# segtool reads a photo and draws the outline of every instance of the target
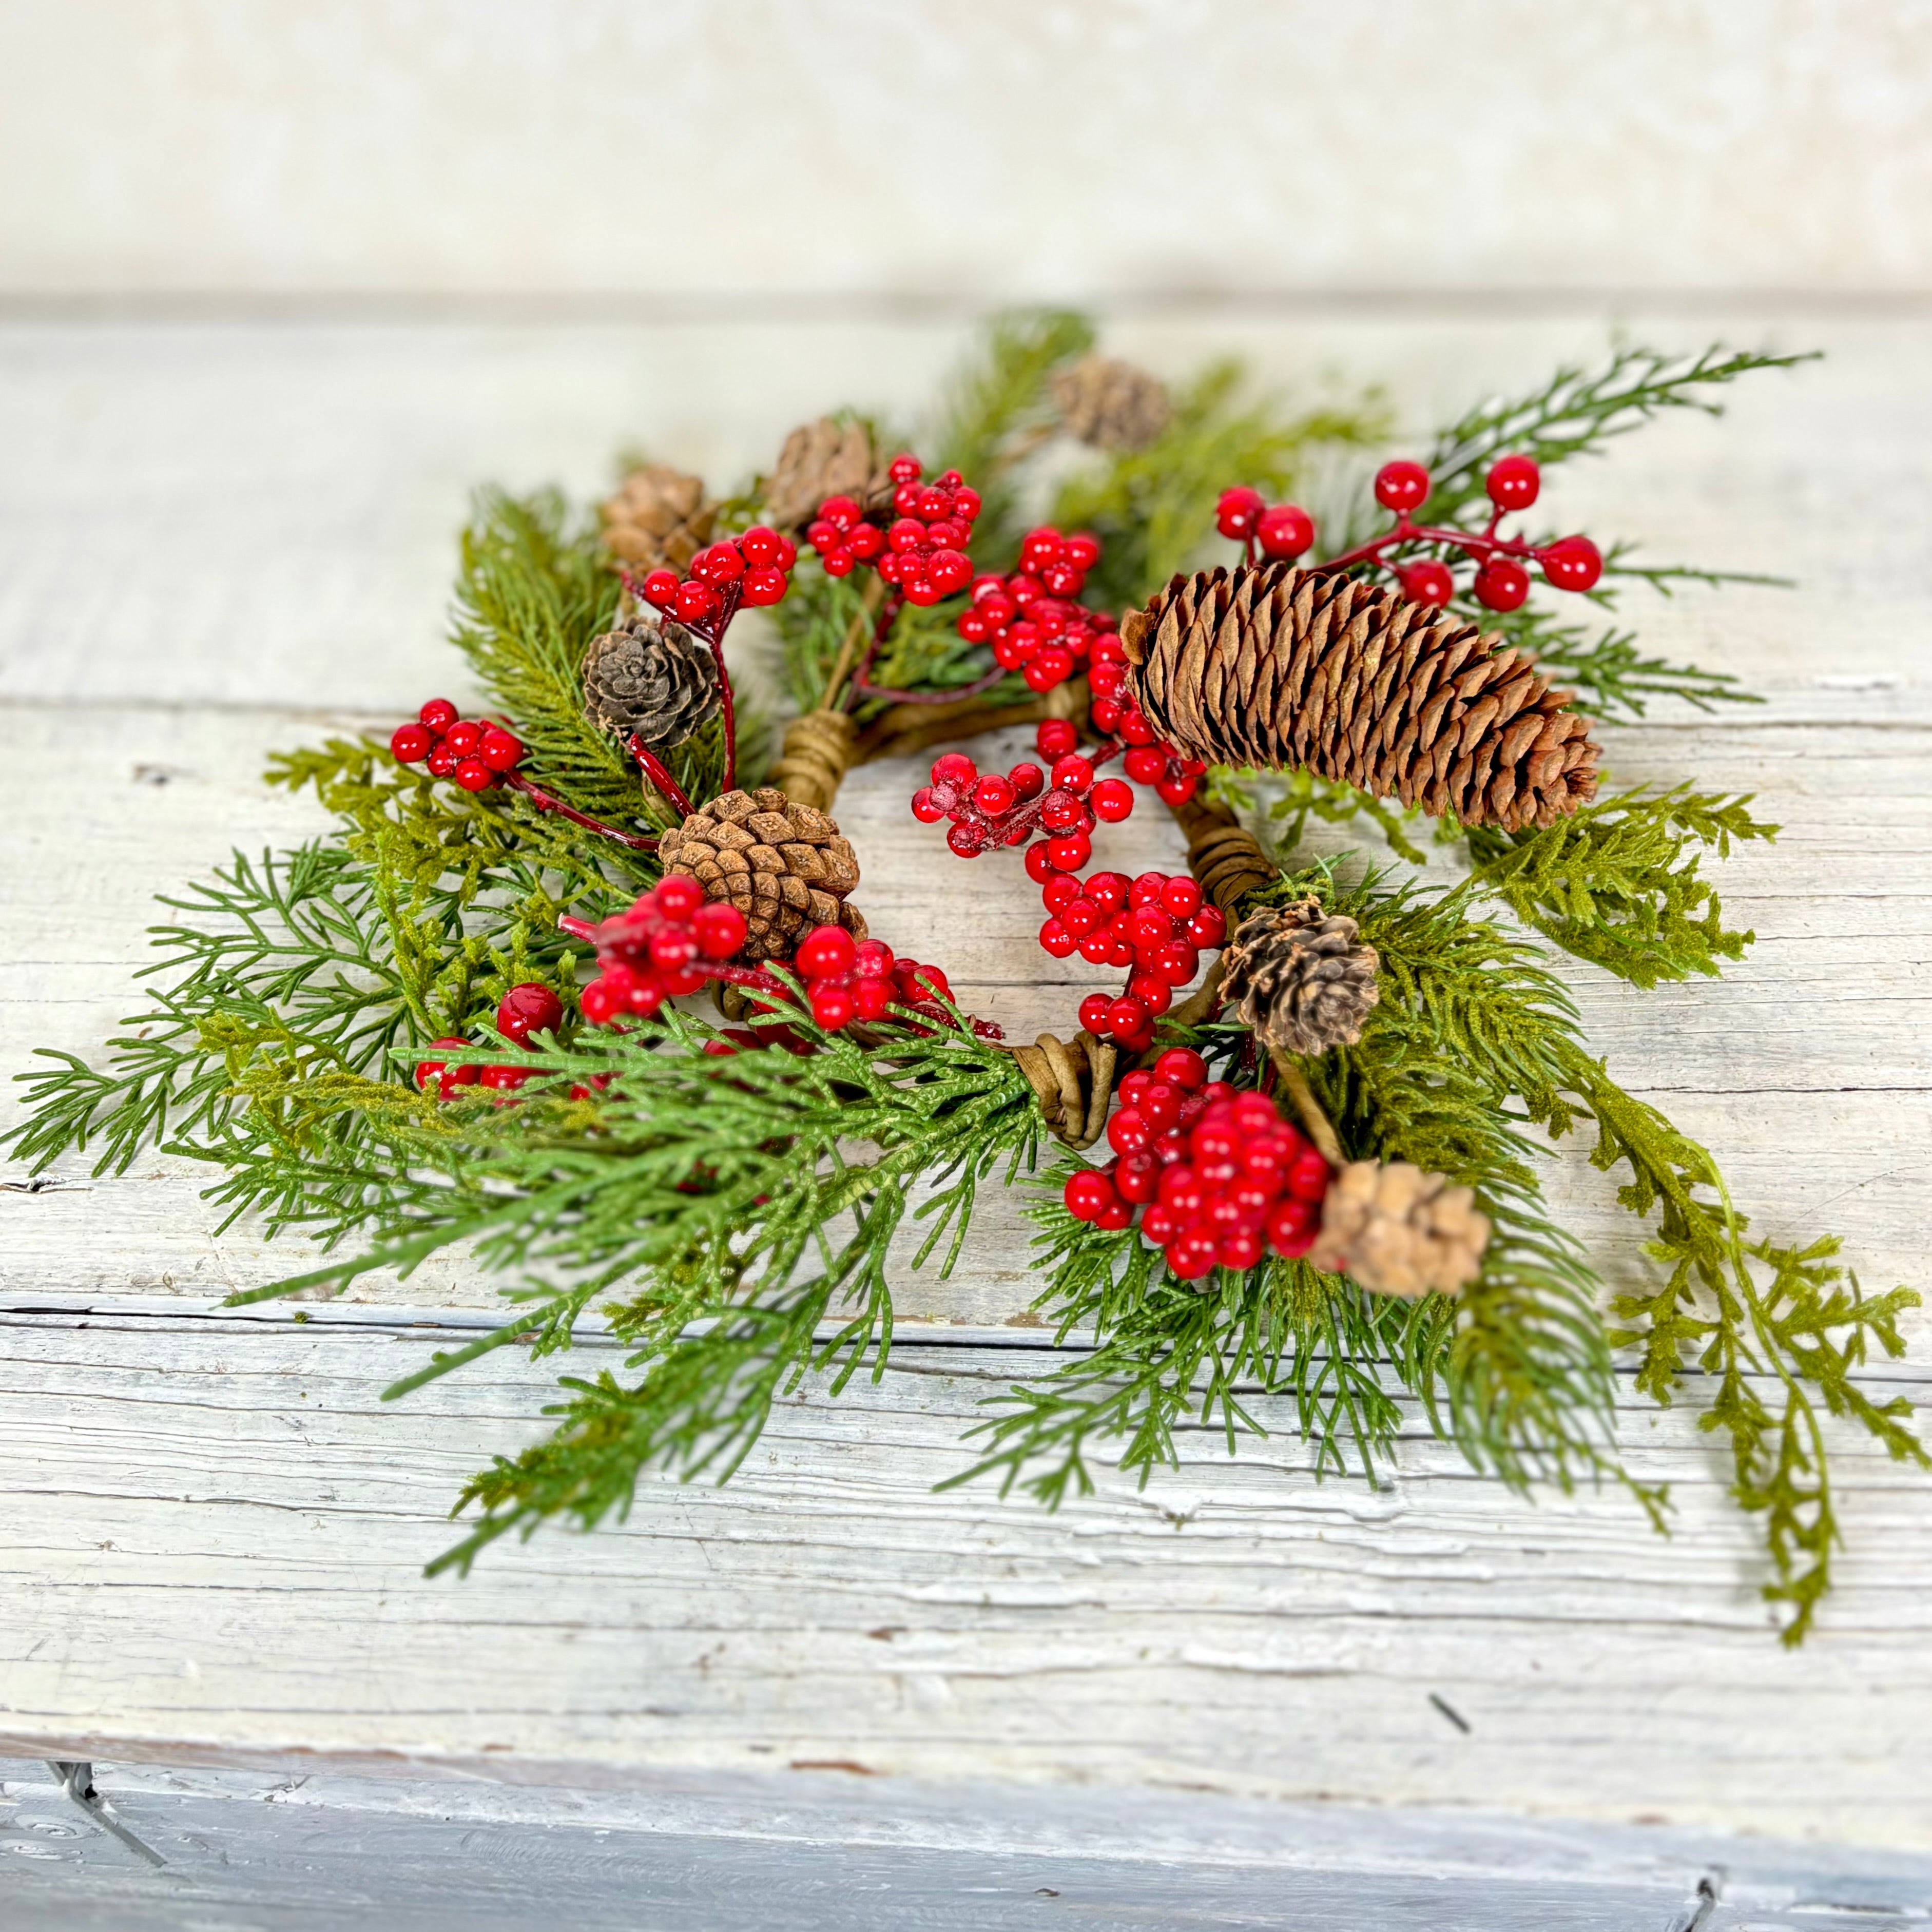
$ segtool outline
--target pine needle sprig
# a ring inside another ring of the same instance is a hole
[[[1470,410],[1439,434],[1425,463],[1432,478],[1431,493],[1416,515],[1418,523],[1454,524],[1472,507],[1487,508],[1484,478],[1491,463],[1507,452],[1526,454],[1545,470],[1579,455],[1601,453],[1607,442],[1636,430],[1661,413],[1685,409],[1714,416],[1724,412],[1720,390],[1748,374],[1763,370],[1792,368],[1818,358],[1818,352],[1789,354],[1732,350],[1719,344],[1688,357],[1638,346],[1623,346],[1594,370],[1566,364],[1531,393],[1518,398],[1490,400]]]
[[[1498,613],[1460,607],[1460,614],[1501,634],[1504,645],[1527,653],[1553,682],[1571,691],[1580,710],[1600,722],[1612,723],[1641,719],[1651,701],[1665,697],[1676,697],[1708,713],[1722,704],[1762,704],[1762,696],[1743,688],[1733,675],[1671,662],[1639,650],[1635,632],[1614,628],[1592,632],[1583,626],[1560,622],[1541,605],[1527,603],[1513,613]]]

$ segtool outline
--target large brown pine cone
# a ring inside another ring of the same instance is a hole
[[[666,464],[650,464],[631,470],[614,495],[600,506],[604,544],[614,559],[638,576],[660,567],[684,571],[697,550],[710,540],[716,508],[708,500],[702,479]]]
[[[1404,1162],[1386,1163],[1364,1160],[1348,1163],[1334,1178],[1323,1201],[1322,1228],[1306,1259],[1324,1272],[1345,1274],[1372,1292],[1414,1298],[1432,1292],[1454,1293],[1476,1279],[1490,1232],[1489,1221],[1475,1208],[1472,1190]]]
[[[722,696],[715,663],[708,648],[681,625],[654,614],[640,613],[614,630],[595,637],[586,650],[582,670],[585,712],[599,728],[622,736],[635,734],[649,745],[665,747],[681,743],[721,712]]]
[[[1222,993],[1240,1018],[1268,1045],[1289,1053],[1312,1056],[1357,1040],[1369,1011],[1378,1000],[1378,954],[1360,940],[1356,921],[1344,915],[1324,915],[1318,902],[1311,897],[1293,905],[1258,909],[1241,922],[1224,952]]]
[[[748,962],[789,957],[801,934],[817,924],[841,924],[860,939],[866,937],[866,922],[845,898],[860,877],[854,850],[830,816],[769,787],[752,793],[734,790],[712,800],[663,836],[658,853],[665,871],[694,877],[710,898],[734,904],[746,918],[749,934],[741,957]]]
[[[788,436],[764,490],[764,506],[772,524],[782,530],[797,530],[813,519],[826,498],[836,494],[851,496],[867,512],[889,505],[893,487],[887,472],[887,460],[875,450],[865,424],[856,422],[842,424],[828,416],[796,428]]]
[[[1166,386],[1155,376],[1130,362],[1089,354],[1058,371],[1052,379],[1052,393],[1065,430],[1080,441],[1108,451],[1126,452],[1142,448],[1154,442],[1168,426],[1173,416],[1172,402]]]
[[[1144,612],[1131,613],[1120,626],[1129,668],[1127,689],[1160,736],[1186,754],[1232,766],[1301,767],[1434,814],[1509,830],[1548,825],[1594,796],[1598,750],[1585,721],[1525,657],[1470,625],[1361,580],[1277,564],[1176,576]]]

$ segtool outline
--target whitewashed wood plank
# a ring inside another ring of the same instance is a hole
[[[410,709],[453,674],[441,635],[458,526],[479,482],[597,489],[619,442],[640,439],[723,484],[770,459],[792,422],[850,400],[915,417],[968,336],[952,321],[626,325],[197,323],[58,326],[0,321],[0,694],[89,700],[105,696]],[[1651,646],[1740,674],[1774,697],[1778,718],[1928,718],[1924,546],[1932,488],[1918,454],[1932,437],[1932,340],[1915,320],[1786,317],[1743,304],[1694,322],[1635,309],[1617,318],[1633,334],[1695,350],[1714,336],[1831,351],[1826,363],[1742,385],[1721,427],[1694,416],[1670,419],[1552,480],[1540,514],[1640,542],[1652,558],[1794,577],[1797,592],[1740,588],[1633,606]],[[1534,385],[1561,358],[1600,359],[1606,322],[1588,314],[1532,320],[1390,313],[1124,317],[1109,344],[1178,376],[1230,350],[1248,355],[1264,381],[1315,400],[1334,382],[1384,384],[1411,439],[1485,394]]]
[[[440,1773],[508,1765],[554,1782],[848,1760],[885,1775],[1199,1787],[1239,1797],[1452,1803],[1928,1846],[1932,1527],[1921,1484],[1855,1441],[1840,1439],[1848,1545],[1841,1586],[1812,1646],[1793,1657],[1772,1644],[1748,1535],[1724,1497],[1722,1461],[1688,1411],[1627,1418],[1633,1467],[1672,1480],[1678,1534],[1664,1542],[1616,1496],[1519,1502],[1476,1477],[1412,1420],[1387,1487],[1312,1480],[1307,1454],[1286,1434],[1226,1460],[1218,1438],[1184,1437],[1183,1467],[1141,1492],[1102,1470],[1100,1495],[1054,1516],[981,1489],[928,1492],[961,1466],[958,1428],[1013,1370],[1005,1351],[904,1348],[882,1383],[785,1403],[740,1477],[722,1492],[647,1480],[628,1523],[586,1538],[557,1532],[491,1552],[466,1582],[419,1574],[452,1533],[438,1510],[482,1456],[530,1438],[548,1376],[502,1355],[393,1409],[375,1397],[430,1336],[122,1316],[8,1318],[0,1326],[0,1739],[34,1755],[400,1760]]]

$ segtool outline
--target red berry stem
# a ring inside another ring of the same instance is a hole
[[[725,742],[725,763],[720,791],[728,792],[734,789],[736,771],[736,736],[733,686],[724,662],[721,638],[706,636],[718,677],[722,706],[722,717]]]
[[[997,665],[993,670],[968,685],[934,692],[922,692],[874,686],[865,680],[864,670],[869,668],[872,656],[869,653],[865,664],[854,676],[852,686],[854,698],[880,699],[902,704],[938,705],[961,700],[986,690],[1009,674]]]
[[[554,813],[579,826],[634,850],[655,850],[659,842],[656,835],[629,832],[614,827],[562,802],[517,772],[505,773],[500,782],[525,794],[541,813]]]
[[[655,788],[682,817],[690,817],[694,808],[661,760],[634,734],[627,740],[627,748],[641,766]]]

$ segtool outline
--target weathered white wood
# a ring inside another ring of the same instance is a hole
[[[1229,1461],[1217,1437],[1185,1436],[1183,1468],[1140,1491],[1100,1469],[1100,1494],[1054,1516],[983,1488],[929,1492],[963,1465],[959,1430],[1014,1372],[1010,1351],[914,1346],[896,1352],[884,1382],[787,1402],[740,1477],[723,1491],[647,1480],[626,1525],[495,1550],[464,1583],[420,1575],[454,1533],[440,1510],[479,1458],[530,1439],[547,1373],[502,1354],[390,1410],[378,1391],[442,1338],[417,1328],[183,1318],[155,1304],[159,1318],[8,1316],[0,1324],[0,1740],[34,1756],[170,1756],[275,1763],[404,1762],[440,1774],[503,1768],[558,1783],[850,1762],[881,1775],[1199,1788],[1245,1798],[1465,1804],[1924,1846],[1932,1766],[1932,1537],[1921,1482],[1841,1436],[1845,1580],[1820,1641],[1795,1657],[1776,1648],[1718,1454],[1686,1411],[1625,1417],[1632,1468],[1672,1482],[1678,1534],[1663,1542],[1618,1495],[1520,1502],[1474,1477],[1413,1417],[1386,1487],[1316,1480],[1291,1430]]]
[[[328,1932],[347,1922],[466,1932],[561,1916],[589,1932],[634,1928],[646,1910],[729,1931],[770,1926],[778,1900],[786,1926],[849,1931],[1032,1925],[1049,1908],[1076,1912],[1082,1925],[1226,1924],[1338,1932],[1685,1932],[1686,1927],[1829,1932],[1917,1921],[1932,1904],[1932,1861],[1661,1830],[1525,1822],[1483,1814],[1250,1803],[1196,1792],[928,1788],[837,1774],[712,1774],[632,1792],[186,1770],[103,1762],[89,1766],[96,1805],[75,1803],[43,1762],[0,1760],[0,1862],[14,1906],[89,1932],[176,1932],[208,1910],[270,1915],[280,1932]],[[152,1859],[112,1836],[99,1805]]]
[[[297,1264],[239,1228],[217,1237],[192,1166],[145,1156],[127,1178],[94,1183],[71,1160],[39,1192],[12,1169],[0,1192],[1,1730],[22,1750],[418,1767],[619,1784],[843,1760],[902,1775],[1215,1790],[1270,1802],[1340,1795],[1932,1844],[1928,1486],[1837,1430],[1847,1548],[1817,1641],[1794,1659],[1771,1643],[1750,1534],[1724,1498],[1721,1451],[1694,1418],[1630,1404],[1622,1426],[1637,1472],[1672,1482],[1679,1533],[1658,1543],[1621,1498],[1512,1500],[1413,1426],[1391,1490],[1314,1480],[1290,1433],[1228,1461],[1208,1439],[1144,1496],[1115,1481],[1058,1520],[977,1490],[934,1498],[975,1402],[1036,1358],[1023,1224],[999,1198],[953,1283],[910,1276],[899,1299],[913,1336],[883,1384],[788,1409],[737,1484],[722,1494],[650,1482],[626,1528],[494,1552],[467,1583],[418,1574],[452,1533],[439,1514],[466,1472],[536,1433],[551,1371],[501,1356],[394,1410],[376,1399],[396,1372],[486,1317],[494,1294],[458,1258],[358,1289],[356,1307],[212,1317],[208,1300]],[[0,719],[16,809],[0,885],[0,1072],[45,1044],[90,1052],[138,998],[147,898],[224,854],[306,836],[320,814],[259,784],[263,753],[324,730],[382,721],[452,679],[438,628],[464,490],[481,476],[594,484],[612,442],[634,431],[723,478],[830,396],[914,403],[958,343],[952,328],[0,328]],[[1866,1284],[1924,1278],[1932,723],[1922,535],[1931,508],[1932,346],[1913,328],[1836,323],[1834,362],[1741,394],[1732,424],[1668,423],[1552,491],[1552,517],[1650,536],[1655,553],[1794,573],[1804,590],[1687,595],[1644,626],[1652,643],[1745,673],[1770,704],[1703,721],[1671,708],[1606,741],[1617,777],[1753,789],[1784,836],[1712,868],[1757,946],[1721,981],[1645,994],[1564,969],[1611,1070],[1714,1147],[1757,1226],[1782,1236],[1838,1227]],[[904,812],[909,768],[856,773],[840,808],[866,858],[867,910],[895,941],[932,934],[962,993],[1017,1035],[1067,1023],[1086,979],[1033,945],[1038,915],[997,860],[946,864]],[[1483,325],[1300,320],[1216,329],[1141,323],[1118,340],[1175,369],[1234,342],[1285,379],[1328,362],[1382,374],[1417,420],[1599,339],[1584,321]],[[1613,1281],[1644,1268],[1632,1227],[1576,1150],[1551,1168],[1551,1197]],[[1109,839],[1123,863],[1174,862],[1172,832],[1151,812]],[[1924,1406],[1921,1362],[1871,1371]]]

